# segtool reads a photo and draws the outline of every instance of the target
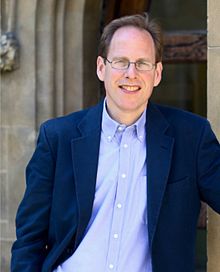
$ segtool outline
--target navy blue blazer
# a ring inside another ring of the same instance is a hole
[[[17,238],[12,248],[11,272],[48,272],[72,255],[82,239],[91,215],[95,191],[101,129],[101,123],[103,103],[97,104],[97,106],[62,117],[47,121],[41,126],[36,149],[26,169],[27,187],[16,216]],[[148,230],[150,249],[152,256],[153,272],[194,272],[195,242],[197,222],[200,209],[200,200],[209,204],[216,212],[220,213],[220,146],[206,119],[180,110],[160,106],[149,103],[147,113],[146,131],[147,135],[147,170],[148,180],[147,203]],[[111,169],[111,161],[108,165]]]

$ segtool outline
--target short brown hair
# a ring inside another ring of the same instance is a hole
[[[156,62],[158,62],[162,60],[163,48],[163,44],[162,33],[160,25],[154,20],[150,20],[148,13],[143,13],[142,15],[140,14],[126,16],[116,19],[112,21],[107,25],[105,27],[102,34],[100,41],[98,52],[99,55],[105,58],[107,57],[108,52],[111,41],[114,34],[119,28],[126,26],[134,26],[134,27],[148,31],[152,37],[155,47],[155,52]]]

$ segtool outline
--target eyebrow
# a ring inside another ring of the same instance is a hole
[[[113,57],[112,60],[123,60],[130,61],[129,58],[123,56],[121,57]],[[148,62],[152,63],[149,59],[145,58],[139,58],[134,62],[139,62],[143,61],[144,62]]]

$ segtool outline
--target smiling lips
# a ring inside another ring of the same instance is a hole
[[[124,91],[127,92],[136,92],[140,90],[141,89],[140,86],[134,85],[122,85],[118,86]]]

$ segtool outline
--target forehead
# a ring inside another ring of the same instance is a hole
[[[119,56],[137,55],[137,57],[150,57],[155,57],[155,49],[153,40],[150,33],[146,30],[131,26],[126,26],[118,29],[114,34],[111,41],[109,48],[108,55]]]

